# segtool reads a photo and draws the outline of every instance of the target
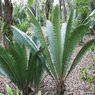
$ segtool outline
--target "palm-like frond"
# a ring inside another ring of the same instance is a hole
[[[33,25],[32,26],[37,34],[37,36],[39,40],[41,43],[42,48],[45,48],[44,52],[47,59],[47,62],[49,66],[51,69],[50,69],[54,76],[55,75],[56,77],[56,74],[52,61],[48,47],[44,36],[41,28],[38,22],[31,11],[31,10],[28,9],[28,13],[31,17],[32,23]]]
[[[82,38],[84,34],[87,30],[87,28],[88,30],[87,25],[81,25],[79,26],[75,29],[73,31],[70,36],[66,41],[63,55],[63,60],[64,66],[63,64],[64,69],[63,67],[64,71],[63,70],[64,74],[65,75],[67,70],[70,63],[70,59],[73,52],[76,47],[77,46],[79,42]]]
[[[53,28],[53,34],[52,39],[53,37],[53,41],[52,45],[53,43],[54,55],[54,65],[56,69],[57,74],[60,75],[60,70],[61,56],[62,56],[61,52],[62,54],[61,49],[61,18],[59,12],[60,14],[60,10],[58,6],[59,5],[57,5],[54,10],[53,13],[53,22],[52,20]]]
[[[48,38],[49,44],[51,46],[49,46],[51,58],[52,58],[52,62],[54,65],[52,66],[54,66],[57,78],[60,78],[58,76],[60,73],[60,65],[61,61],[60,63],[61,59],[60,59],[62,55],[61,52],[62,54],[61,49],[61,25],[60,14],[57,13],[60,13],[60,9],[57,7],[59,6],[55,7],[55,9],[53,15],[57,15],[55,16],[57,17],[53,18],[53,23],[52,23],[49,21],[47,21],[46,26]],[[58,55],[60,56],[57,56]]]
[[[27,72],[26,74],[27,67],[27,63],[28,59],[27,60],[26,50],[24,45],[19,45],[16,43],[11,45],[10,43],[8,50],[8,51],[12,56],[16,63],[14,65],[14,69],[16,73],[18,76],[20,84],[18,85],[22,85],[20,86],[24,87],[26,80],[26,76]],[[22,87],[21,89],[23,89]]]
[[[42,30],[38,22],[30,9],[27,10],[27,11],[29,15],[30,16],[31,16],[32,23],[34,28],[36,31],[36,33],[39,35],[37,35],[43,47],[47,46],[45,44],[45,42]]]
[[[5,72],[7,72],[8,77],[10,77],[10,79],[12,79],[14,83],[18,83],[18,76],[16,74],[14,70],[14,65],[13,64],[15,64],[15,62],[13,58],[4,48],[0,47],[0,65],[2,69],[4,70]],[[11,63],[11,62],[13,62]],[[11,64],[11,65],[10,64]],[[6,68],[6,69],[5,69]]]
[[[29,47],[32,47],[30,48],[32,52],[32,53],[36,53],[34,52],[40,49],[36,46],[36,45],[33,40],[29,38],[26,34],[14,26],[12,26],[13,33],[15,41],[18,42],[20,43],[18,44],[22,44],[23,46],[23,44]]]
[[[37,52],[33,55],[32,55],[31,51],[30,54],[28,64],[28,72],[27,70],[28,74],[27,79],[28,84],[37,84],[38,85],[40,81],[42,76],[43,68],[44,67],[43,64],[42,60],[39,60],[41,59],[37,56],[39,55],[41,55],[39,54],[43,51],[41,50]]]
[[[67,74],[68,75],[75,67],[85,54],[88,53],[95,42],[95,39],[94,39],[90,41],[85,44],[79,52],[75,58],[72,64],[68,66],[70,67],[69,68]]]

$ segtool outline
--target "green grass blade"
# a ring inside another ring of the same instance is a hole
[[[33,24],[36,31],[35,31],[38,35],[38,39],[39,39],[43,47],[47,46],[45,44],[45,40],[41,27],[35,17],[30,9],[27,10],[27,11],[29,15],[31,18],[32,24]]]

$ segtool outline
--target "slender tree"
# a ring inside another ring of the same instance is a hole
[[[3,40],[2,39],[2,35],[1,31],[2,23],[1,25],[2,21],[2,1],[0,0],[0,40]],[[0,41],[0,42],[1,42],[2,41]]]
[[[45,10],[46,12],[46,19],[49,19],[50,12],[51,12],[54,0],[46,0]]]
[[[90,6],[90,10],[93,11],[95,8],[95,0],[88,0],[89,6]]]
[[[0,0],[0,17],[2,17],[2,1]]]
[[[45,6],[46,14],[46,19],[50,18],[49,17],[50,5],[50,0],[46,0],[46,8]]]
[[[63,0],[59,0],[60,8],[62,19],[63,22],[66,22],[66,10],[65,1]]]
[[[39,10],[40,6],[40,0],[35,0],[35,5],[36,17],[38,21],[40,19],[39,14],[40,16],[40,8]]]
[[[11,2],[11,0],[5,0],[4,11],[4,17],[3,18],[4,22],[7,26],[8,30],[6,34],[8,37],[9,35],[9,39],[11,35],[12,37],[12,32],[10,26],[12,25],[13,19],[12,18],[13,6]]]
[[[2,7],[2,9],[0,8],[0,12],[1,10],[1,9],[3,14],[2,14],[2,21],[3,21],[4,25],[3,25],[3,29],[2,32],[3,32],[3,43],[6,49],[7,48],[7,43],[6,43],[6,35],[11,40],[12,40],[12,31],[11,31],[11,27],[10,27],[12,24],[13,23],[13,20],[12,19],[13,6],[11,0],[4,0],[4,3],[1,2],[1,7]],[[0,0],[0,1],[2,1],[2,0]],[[2,5],[3,4],[3,5]],[[3,7],[2,6],[3,6]]]

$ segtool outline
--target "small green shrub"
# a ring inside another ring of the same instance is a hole
[[[90,67],[85,67],[81,70],[80,74],[81,72],[81,78],[82,80],[90,83],[91,82],[95,79],[95,74],[94,74],[91,72],[92,68],[92,66],[88,66]]]
[[[81,79],[86,82],[90,82],[89,83],[93,81],[94,79],[95,81],[95,73],[93,73],[93,68],[95,61],[95,56],[92,55],[92,52],[95,51],[95,45],[93,45],[91,49],[91,53],[90,51],[92,58],[92,62],[88,63],[91,64],[87,67],[85,67],[80,71]]]
[[[18,28],[24,32],[26,32],[28,30],[29,24],[28,26],[28,21],[24,20],[20,20],[18,24],[16,25],[17,27]]]
[[[6,94],[0,93],[0,95],[13,95],[13,91],[12,90],[9,86],[9,85],[6,84]],[[19,95],[19,91],[17,87],[16,94],[14,95]]]

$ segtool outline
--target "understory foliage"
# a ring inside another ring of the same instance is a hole
[[[27,16],[25,8],[26,10],[26,6],[16,5],[14,5],[13,16],[13,24],[18,28],[24,32],[26,32],[27,31],[29,26],[29,22]]]
[[[92,58],[89,64],[87,65],[89,66],[84,67],[80,72],[81,79],[86,82],[91,83],[93,83],[95,79],[95,75],[94,70],[95,66],[94,68],[95,63],[94,65],[95,61],[95,55],[94,57],[93,52],[95,52],[95,44],[92,48],[90,53]]]
[[[32,53],[39,50],[41,48],[44,48],[43,55],[43,57],[39,57],[44,61],[44,64],[43,64],[46,69],[47,72],[55,79],[56,83],[56,95],[63,95],[65,89],[64,86],[64,81],[65,81],[67,77],[70,73],[76,66],[81,59],[92,46],[95,41],[95,39],[91,40],[84,45],[83,47],[76,56],[72,63],[71,62],[71,57],[74,51],[74,50],[83,36],[84,34],[84,33],[88,32],[88,28],[89,28],[88,24],[86,22],[82,23],[76,27],[74,29],[73,26],[74,15],[73,10],[71,13],[67,23],[61,23],[60,14],[60,10],[58,5],[54,7],[52,18],[52,22],[48,20],[46,23],[46,32],[48,39],[48,41],[47,41],[41,28],[38,22],[33,14],[30,9],[28,9],[28,13],[31,18],[32,24],[31,22],[32,31],[36,32],[35,33],[35,35],[39,41],[41,45],[41,47],[39,48],[37,44],[30,38],[24,33],[20,30],[13,26],[12,25],[13,33],[15,40],[21,44],[25,44],[26,45],[31,49]]]
[[[90,82],[94,81],[95,77],[95,75],[92,71],[92,66],[88,66],[90,67],[85,67],[81,70],[80,74],[81,72],[81,79],[86,82],[90,83]]]
[[[6,94],[0,93],[0,95],[13,95],[13,92],[9,85],[6,84]],[[19,91],[17,87],[16,92],[16,94],[14,95],[19,95]]]

